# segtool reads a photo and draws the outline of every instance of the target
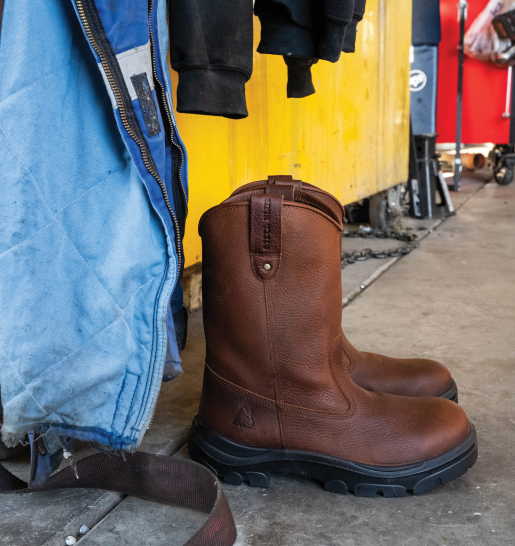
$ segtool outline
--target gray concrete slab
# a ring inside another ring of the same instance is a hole
[[[207,518],[206,514],[183,508],[170,507],[165,505],[132,497],[128,497],[115,508],[104,520],[88,533],[78,542],[78,546],[136,546],[182,546],[202,525]]]
[[[112,492],[78,489],[61,491],[57,494],[52,491],[32,494],[14,495],[1,495],[0,500],[0,545],[5,546],[19,546],[23,544],[31,546],[63,546],[65,536],[76,534],[83,524],[91,528],[116,506],[122,500],[122,496]],[[29,480],[30,460],[30,451],[27,450],[17,456],[1,463],[10,471],[25,481]],[[93,453],[93,449],[84,444],[79,444],[76,457],[81,458]]]

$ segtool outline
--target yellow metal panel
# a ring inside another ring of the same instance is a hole
[[[360,24],[355,55],[344,55],[336,65],[321,61],[312,69],[316,95],[303,99],[286,99],[287,69],[281,57],[254,54],[254,74],[246,89],[249,118],[235,121],[212,117],[177,114],[179,130],[188,150],[190,183],[190,206],[184,243],[187,266],[201,260],[201,246],[197,231],[198,220],[204,211],[226,198],[236,187],[251,181],[265,178],[270,174],[291,174],[296,178],[318,185],[334,194],[346,204],[371,195],[407,179],[409,119],[409,53],[411,18],[411,0],[400,0],[387,10],[386,0],[368,0],[365,20]],[[255,39],[257,45],[259,33],[259,24],[256,18]]]

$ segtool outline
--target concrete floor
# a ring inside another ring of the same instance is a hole
[[[237,525],[239,546],[371,545],[515,545],[515,284],[511,276],[515,269],[515,184],[506,188],[475,181],[465,185],[461,195],[452,194],[459,214],[434,227],[415,252],[385,267],[385,261],[376,260],[350,266],[342,271],[344,296],[353,293],[343,311],[343,330],[358,348],[400,356],[416,355],[439,359],[450,368],[460,388],[460,402],[478,429],[480,453],[477,463],[465,476],[425,496],[374,500],[325,492],[317,482],[296,478],[273,476],[270,489],[224,486]],[[77,544],[84,546],[183,544],[202,523],[204,515],[110,493],[78,490],[19,496],[3,496],[0,505],[0,545],[63,546],[66,535],[76,534],[83,523],[92,528]],[[201,312],[190,315],[190,337],[184,355],[185,376],[162,386],[156,417],[141,449],[183,457],[189,425],[196,412],[200,390],[204,353]],[[21,476],[27,475],[28,454],[18,455],[7,466]],[[85,446],[78,453],[88,454]]]

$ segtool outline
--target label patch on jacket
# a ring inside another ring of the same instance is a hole
[[[244,406],[238,411],[232,423],[237,426],[243,428],[249,428],[253,426],[254,422],[252,418],[252,410],[248,411]]]
[[[161,129],[156,106],[150,85],[146,73],[142,73],[130,77],[139,100],[143,116],[149,137],[152,137],[160,133]]]

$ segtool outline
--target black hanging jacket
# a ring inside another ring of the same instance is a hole
[[[288,84],[287,91],[288,97],[305,97],[315,92],[311,76],[311,66],[319,59],[335,62],[339,60],[341,52],[354,52],[355,46],[357,23],[362,20],[365,9],[365,0],[256,0],[254,11],[260,19],[262,28],[258,52],[268,54],[283,55],[288,68]]]
[[[172,67],[179,75],[179,82],[177,90],[177,110],[181,112],[222,116],[234,119],[244,118],[248,115],[245,97],[245,84],[252,74],[253,44],[253,0],[169,0],[170,59]]]
[[[253,0],[169,0],[170,58],[172,68],[180,74],[177,92],[177,108],[179,112],[221,116],[237,120],[248,115],[245,98],[245,84],[252,74],[253,40]],[[255,0],[255,13],[261,20],[262,30],[258,53],[284,55],[288,68],[288,97],[305,97],[315,92],[311,77],[311,66],[320,59],[336,62],[342,52],[354,52],[357,23],[363,18],[366,0]]]

